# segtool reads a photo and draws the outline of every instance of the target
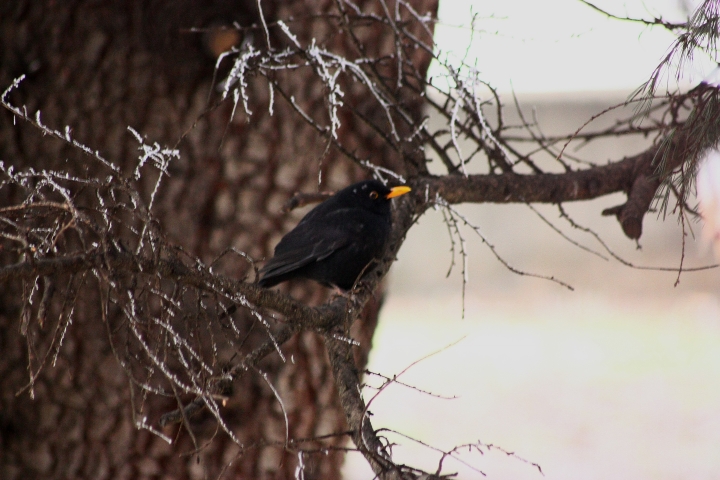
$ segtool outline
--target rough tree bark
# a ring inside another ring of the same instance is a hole
[[[257,259],[267,256],[280,235],[298,221],[299,213],[284,213],[280,206],[297,191],[315,192],[322,173],[322,190],[333,190],[368,174],[346,160],[283,102],[274,102],[273,116],[268,114],[269,98],[251,98],[252,121],[240,110],[231,119],[232,105],[228,102],[206,111],[208,97],[214,98],[212,80],[215,61],[222,49],[245,42],[265,44],[257,6],[261,4],[266,22],[293,17],[292,30],[340,52],[353,50],[353,42],[335,32],[341,17],[317,15],[338,12],[334,1],[308,2],[277,0],[259,2],[211,1],[94,2],[42,2],[14,0],[0,5],[0,86],[3,90],[22,73],[28,77],[9,98],[31,111],[42,110],[42,123],[58,130],[70,127],[73,138],[94,149],[128,173],[137,158],[137,141],[126,130],[131,126],[152,142],[178,147],[182,157],[172,165],[156,201],[155,215],[171,241],[209,264],[231,245]],[[5,281],[0,296],[0,477],[4,479],[45,478],[294,478],[298,457],[282,448],[286,423],[274,394],[260,375],[245,375],[236,382],[225,410],[228,423],[246,448],[241,449],[226,436],[218,435],[215,419],[205,411],[190,418],[194,441],[181,426],[171,425],[163,431],[176,441],[172,446],[135,425],[134,408],[155,425],[160,415],[178,407],[173,397],[144,397],[131,384],[116,358],[124,340],[114,334],[120,327],[120,309],[101,310],[102,298],[89,277],[67,271],[55,284],[38,288],[63,292],[61,298],[77,297],[71,328],[63,322],[58,298],[47,310],[60,316],[57,324],[32,321],[22,326],[24,286]],[[346,430],[321,337],[305,331],[282,345],[287,362],[272,354],[259,365],[283,399],[293,438],[310,438]],[[0,160],[19,169],[64,169],[78,177],[98,167],[65,143],[43,137],[37,130],[16,124],[8,112],[0,113]],[[402,171],[400,156],[355,117],[347,117],[339,134],[343,143],[382,166]],[[299,106],[321,119],[325,110],[322,87],[306,70],[280,79]],[[382,295],[376,294],[352,333],[362,346],[355,352],[359,369],[365,364]],[[343,453],[332,449],[328,455],[304,458],[306,478],[338,479]],[[218,357],[228,361],[234,353],[251,351],[268,337],[243,311],[232,316],[247,338],[235,351],[220,351]],[[375,27],[357,30],[361,42],[376,55],[394,48],[390,30]],[[230,277],[253,280],[253,268],[239,256],[226,255],[216,268]],[[349,89],[344,99],[368,117],[381,116],[376,103],[366,101],[361,91]],[[309,304],[320,304],[327,292],[304,284],[291,287],[294,296]],[[184,312],[188,330],[205,328],[200,312]],[[26,389],[46,350],[57,356]],[[435,14],[435,0],[414,1],[417,11]],[[55,328],[68,328],[58,352],[54,351]],[[428,66],[430,55],[420,49],[415,59],[423,72]],[[341,447],[348,437],[336,435],[321,445]],[[19,200],[5,189],[0,205],[13,205]],[[421,103],[415,98],[405,109],[420,117]],[[2,266],[15,262],[16,255],[0,251]],[[254,91],[269,93],[262,79],[255,79]],[[155,178],[145,177],[145,193],[151,194]],[[379,9],[377,3],[357,2],[363,9]],[[217,29],[235,23],[248,30]],[[281,47],[283,40],[272,36],[269,40]]]

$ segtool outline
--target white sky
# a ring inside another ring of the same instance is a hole
[[[440,22],[436,27],[436,40],[439,50],[461,58],[470,42],[468,64],[476,62],[482,76],[500,91],[533,92],[560,92],[565,91],[614,90],[632,91],[647,79],[665,54],[675,38],[671,32],[659,27],[648,28],[640,24],[609,19],[577,0],[509,0],[497,1],[465,0],[441,0],[439,14]],[[685,21],[689,13],[683,4],[692,8],[699,0],[595,0],[594,4],[614,14],[649,19],[659,17],[671,21]],[[694,74],[693,84],[711,70],[711,63],[701,54],[696,57],[701,66],[694,65],[688,73]],[[470,44],[471,11],[477,15],[474,39]],[[439,72],[436,65],[431,70],[431,76]]]

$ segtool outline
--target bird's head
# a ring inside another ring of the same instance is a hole
[[[368,180],[351,185],[338,192],[336,196],[341,199],[367,209],[380,212],[389,210],[390,200],[411,191],[410,187],[406,186],[398,186],[390,188],[376,180]]]

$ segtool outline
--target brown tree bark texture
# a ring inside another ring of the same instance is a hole
[[[225,1],[65,2],[11,0],[0,6],[0,89],[4,89],[20,74],[28,77],[9,99],[33,112],[41,109],[44,124],[60,130],[70,126],[73,137],[128,170],[137,158],[137,143],[127,130],[130,125],[152,142],[172,146],[187,132],[179,147],[181,155],[159,193],[155,214],[172,241],[208,263],[231,245],[259,259],[270,254],[278,238],[298,221],[299,212],[281,213],[281,205],[296,191],[316,192],[321,169],[324,189],[335,189],[367,175],[336,152],[310,127],[284,101],[276,99],[273,116],[268,114],[268,87],[261,77],[250,81],[252,118],[238,110],[233,119],[229,102],[203,115],[214,69],[209,34],[188,31],[190,27],[258,24],[257,3]],[[9,282],[0,293],[0,479],[128,478],[293,478],[298,458],[277,446],[259,446],[262,441],[282,442],[286,425],[275,395],[258,375],[245,375],[223,412],[230,426],[247,448],[242,451],[218,430],[214,418],[206,412],[193,417],[191,426],[203,448],[196,456],[188,434],[176,425],[164,431],[175,440],[172,447],[146,431],[135,428],[131,409],[140,405],[153,424],[161,414],[178,407],[174,399],[149,396],[131,404],[129,382],[111,350],[112,333],[120,316],[111,311],[105,325],[92,280],[69,277],[64,296],[78,294],[77,306],[54,365],[46,364],[32,390],[21,390],[29,381],[28,361],[36,368],[52,337],[51,314],[46,324],[31,323],[26,338],[19,333],[23,286]],[[345,420],[339,408],[321,338],[305,332],[283,346],[288,363],[273,354],[260,365],[282,397],[289,419],[291,439],[344,431]],[[15,123],[7,111],[0,113],[0,160],[17,168],[54,169],[80,173],[96,168],[86,157],[56,140],[48,139],[29,126]],[[305,43],[313,38],[337,52],[352,51],[350,40],[336,34],[333,22],[310,14],[336,11],[334,1],[262,1],[267,20],[296,18],[291,27]],[[367,126],[347,116],[340,132],[344,145],[355,145],[359,157],[372,157],[375,164],[401,170],[403,162]],[[317,118],[324,118],[323,89],[307,70],[282,79],[303,109]],[[316,460],[307,458],[306,478],[338,479],[343,454],[333,452]],[[353,334],[361,342],[357,366],[364,367],[381,300],[371,304]],[[395,49],[390,32],[368,29],[357,33],[374,54]],[[325,299],[325,291],[303,284],[292,286],[293,295],[315,305]],[[223,273],[238,278],[254,275],[246,262],[232,258],[219,265]],[[373,108],[351,89],[343,99],[361,110]],[[257,328],[242,347],[246,353],[268,337]],[[417,0],[414,6],[419,12],[436,12],[435,1]],[[426,70],[430,57],[419,49],[415,64]],[[375,1],[357,2],[364,9],[380,9]],[[12,193],[4,193],[0,205],[13,205]],[[0,251],[3,266],[18,260]],[[421,104],[407,106],[417,116],[421,115]],[[155,180],[146,177],[148,194]],[[338,437],[333,445],[343,444],[348,437]],[[254,43],[264,41],[256,29]],[[382,115],[369,109],[367,116]]]

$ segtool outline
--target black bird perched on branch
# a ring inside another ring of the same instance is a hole
[[[391,231],[391,219],[390,200],[411,190],[407,185],[390,188],[375,180],[368,180],[351,185],[341,190],[311,210],[294,229],[287,233],[275,247],[274,255],[260,271],[259,286],[270,287],[287,280],[298,278],[308,278],[328,286],[335,286],[349,291],[372,260],[378,260],[384,250]]]

